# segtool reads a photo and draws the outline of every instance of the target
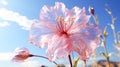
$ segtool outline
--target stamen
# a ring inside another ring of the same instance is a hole
[[[72,22],[76,21],[75,20],[75,18],[72,18]]]
[[[64,18],[61,16],[59,16],[56,21],[57,21],[57,25],[56,26],[59,31],[63,31],[64,27],[64,23],[63,25],[64,21]]]
[[[61,16],[59,16],[56,20],[57,24],[56,27],[58,31],[60,34],[60,35],[64,35],[68,36],[68,31],[72,26],[74,22],[75,18],[69,18],[69,19],[65,21],[63,17]]]
[[[67,29],[65,30],[67,31],[71,28],[75,20],[75,18],[69,18],[68,22],[69,22],[68,26],[69,25]]]

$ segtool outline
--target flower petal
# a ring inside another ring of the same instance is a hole
[[[60,2],[56,2],[54,7],[43,6],[42,10],[41,8],[40,19],[41,23],[48,23],[46,24],[51,23],[57,24],[56,23],[57,18],[61,16],[64,17],[66,13],[66,9],[67,10],[64,4]]]
[[[73,9],[69,10],[68,11],[65,18],[69,18],[67,17],[72,18],[74,18],[74,22],[77,23],[81,23],[82,22],[87,23],[89,20],[91,16],[92,15],[86,15],[85,10],[85,8],[82,8],[82,9],[78,7],[74,7]]]
[[[77,52],[80,56],[82,60],[83,59],[84,60],[89,58],[89,57],[95,50],[100,44],[100,36],[102,33],[101,29],[96,25],[92,24],[89,24],[81,23],[81,25],[77,27],[74,27],[73,25],[73,29],[71,28],[72,29],[70,33],[71,33],[71,38],[70,36],[71,40],[72,42],[73,40],[72,49],[73,47],[73,51]]]
[[[50,60],[55,60],[53,59],[64,57],[68,55],[69,53],[70,55],[70,51],[71,51],[69,47],[69,45],[72,43],[70,41],[68,42],[69,37],[68,39],[64,37],[59,37],[58,35],[54,35],[51,39],[51,41],[49,41],[48,48],[46,52],[47,52],[47,55]],[[61,52],[62,51],[64,52]],[[64,53],[65,53],[65,54],[64,55]],[[60,54],[61,54],[61,55],[60,56]]]
[[[48,42],[48,39],[52,36],[53,32],[57,31],[53,29],[55,29],[54,26],[48,24],[48,27],[47,27],[43,24],[41,24],[41,23],[37,21],[33,23],[30,31],[30,36],[29,40],[31,43],[40,47],[44,47],[46,42],[47,40]],[[46,25],[47,25],[47,24],[46,23]],[[47,44],[46,43],[46,45],[47,45]]]

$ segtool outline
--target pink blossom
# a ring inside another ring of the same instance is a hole
[[[67,9],[65,5],[64,4],[60,2],[56,2],[55,5],[56,6],[50,7],[45,5],[41,10],[40,16],[40,20],[33,23],[31,28],[30,35],[30,42],[33,44],[42,48],[46,46],[48,47],[46,52],[49,59],[50,60],[55,60],[57,58],[65,57],[69,55],[70,55],[71,52],[77,52],[79,55],[81,59],[85,60],[89,58],[89,57],[94,51],[98,46],[101,33],[101,29],[96,25],[88,23],[89,19],[90,19],[91,15],[86,15],[85,10],[85,8],[83,8],[75,7],[71,9]]]
[[[16,48],[15,51],[16,55],[13,57],[12,61],[23,61],[32,56],[32,55],[29,54],[29,50],[27,48],[23,47],[21,48]]]

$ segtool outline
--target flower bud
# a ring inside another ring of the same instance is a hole
[[[94,8],[93,7],[89,7],[89,11],[93,16],[94,14]]]
[[[103,32],[105,38],[108,34],[107,29],[106,31],[106,26]]]
[[[21,48],[16,48],[15,51],[16,54],[15,55],[12,59],[12,61],[21,62],[27,59],[28,58],[34,56],[30,54],[29,55],[29,50],[27,48],[23,47]]]

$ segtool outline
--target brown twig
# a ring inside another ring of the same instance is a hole
[[[70,67],[72,67],[72,63],[71,56],[69,54],[68,56],[70,64]]]

